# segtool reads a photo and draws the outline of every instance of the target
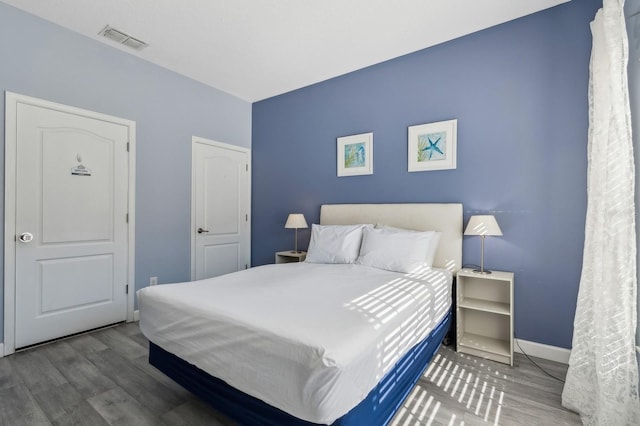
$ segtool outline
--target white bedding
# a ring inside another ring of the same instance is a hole
[[[362,401],[401,356],[430,333],[446,314],[451,304],[451,275],[447,271],[429,268],[414,274],[402,274],[354,264],[312,264],[304,262],[263,266],[200,281],[147,287],[138,291],[141,329],[147,338],[159,346],[240,390],[299,418],[316,423],[331,423]]]

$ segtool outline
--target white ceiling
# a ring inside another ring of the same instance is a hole
[[[84,35],[251,102],[257,101],[315,83],[434,45],[569,1],[565,0],[144,0],[0,0],[4,2]],[[134,51],[97,34],[108,24],[150,44],[143,51]]]

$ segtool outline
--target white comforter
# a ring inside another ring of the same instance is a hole
[[[400,274],[359,265],[294,263],[262,266],[223,276],[199,281],[148,287],[138,291],[141,329],[147,338],[159,346],[240,390],[299,418],[316,423],[331,423],[362,401],[400,357],[430,333],[445,315],[451,304],[451,276],[447,271],[427,269],[415,274]]]

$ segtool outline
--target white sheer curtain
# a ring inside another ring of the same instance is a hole
[[[591,27],[593,42],[590,69],[589,97],[588,174],[587,190],[588,194],[583,265],[574,324],[573,344],[562,399],[564,406],[580,413],[583,423],[589,425],[640,425],[640,404],[638,392],[638,369],[635,352],[636,310],[636,258],[634,188],[635,179],[627,78],[628,44],[623,11],[624,0],[604,0],[602,9],[598,11]]]

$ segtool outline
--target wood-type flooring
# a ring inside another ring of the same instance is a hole
[[[211,408],[148,364],[148,342],[135,322],[120,325],[69,338],[23,351],[0,359],[0,425],[25,425],[197,425],[227,426],[235,423]],[[391,425],[580,425],[579,416],[561,407],[562,383],[547,376],[520,354],[516,354],[514,367],[458,353],[443,346],[392,421]],[[567,365],[535,359],[544,369],[557,377],[564,378]]]

